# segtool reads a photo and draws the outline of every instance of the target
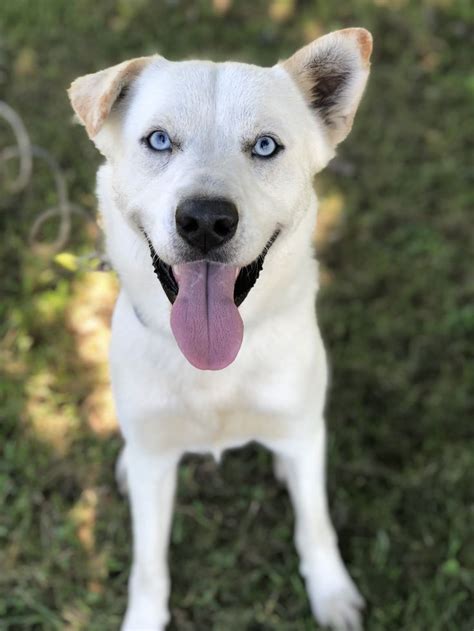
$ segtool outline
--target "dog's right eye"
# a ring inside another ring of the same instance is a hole
[[[165,131],[160,130],[156,130],[149,135],[146,139],[149,148],[155,151],[166,151],[171,149],[172,145],[171,141],[168,135]]]
[[[256,140],[251,152],[253,156],[266,159],[271,158],[280,152],[284,147],[276,141],[272,136],[268,135],[263,135]]]

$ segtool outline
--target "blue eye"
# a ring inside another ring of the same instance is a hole
[[[252,154],[260,157],[267,158],[273,156],[281,148],[274,139],[270,136],[260,136],[257,140],[252,150]]]
[[[155,151],[163,151],[170,150],[172,146],[171,140],[168,135],[165,131],[158,130],[151,133],[147,138],[147,143],[150,148]]]

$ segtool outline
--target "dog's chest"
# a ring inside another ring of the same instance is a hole
[[[172,450],[202,453],[211,452],[218,458],[221,452],[227,449],[241,446],[251,441],[255,441],[265,444],[270,444],[288,437],[289,428],[288,423],[288,417],[259,411],[241,408],[233,410],[219,410],[209,411],[205,414],[183,415],[163,415],[155,421],[142,424],[140,429],[141,440],[145,442],[148,448],[153,447],[160,451],[165,450]]]
[[[300,320],[295,318],[286,323],[286,334],[273,330],[268,335],[263,331],[254,338],[248,338],[237,360],[224,371],[199,371],[189,365],[176,351],[175,345],[153,336],[139,323],[131,310],[123,315],[123,303],[119,303],[112,343],[111,366],[115,401],[122,430],[126,439],[137,438],[146,448],[158,451],[166,450],[191,451],[217,451],[238,446],[253,440],[268,444],[292,436],[299,424],[293,421],[300,416],[308,396],[309,384],[314,382],[319,370],[309,369],[309,358],[317,356],[312,333],[315,328],[314,318],[305,323],[306,338],[304,344],[297,342],[295,326]]]
[[[133,407],[133,419],[130,424],[134,433],[138,432],[140,440],[149,448],[159,451],[168,450],[204,452],[211,452],[217,455],[225,449],[241,446],[250,441],[257,441],[264,444],[270,444],[288,437],[292,430],[293,425],[290,420],[298,406],[294,402],[295,391],[281,382],[279,388],[275,388],[272,382],[262,378],[260,382],[239,387],[215,383],[212,388],[202,383],[197,387],[190,387],[171,393],[169,389],[166,397],[151,396],[137,398]]]

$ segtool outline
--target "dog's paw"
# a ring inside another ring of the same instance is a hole
[[[159,573],[157,567],[151,572],[144,568],[133,566],[130,574],[128,607],[122,624],[121,631],[164,631],[169,620],[168,602],[170,587],[169,577],[164,566]]]
[[[363,599],[345,568],[339,569],[335,572],[328,572],[325,576],[320,573],[314,577],[307,577],[307,586],[312,610],[315,617],[320,624],[335,631],[363,631],[361,611],[365,604]]]
[[[335,631],[362,631],[362,619],[361,612],[364,602],[357,590],[342,589],[344,590],[317,596],[313,608],[316,618],[320,624]]]

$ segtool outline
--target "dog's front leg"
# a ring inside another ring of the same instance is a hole
[[[337,538],[329,516],[325,484],[325,427],[322,418],[315,431],[304,440],[290,443],[277,450],[276,461],[276,473],[278,478],[286,481],[295,512],[296,525],[295,542],[301,561],[300,570],[305,579],[313,614],[319,622],[339,631],[354,631],[361,628],[360,609],[363,605],[363,600],[348,573],[341,558],[337,544]]]
[[[127,483],[131,506],[133,535],[133,563],[129,581],[129,596],[128,607],[122,627],[122,631],[163,631],[169,619],[168,607],[169,587],[169,576],[167,562],[167,553],[175,490],[178,458],[173,455],[147,454],[143,449],[127,445],[125,455]]]

